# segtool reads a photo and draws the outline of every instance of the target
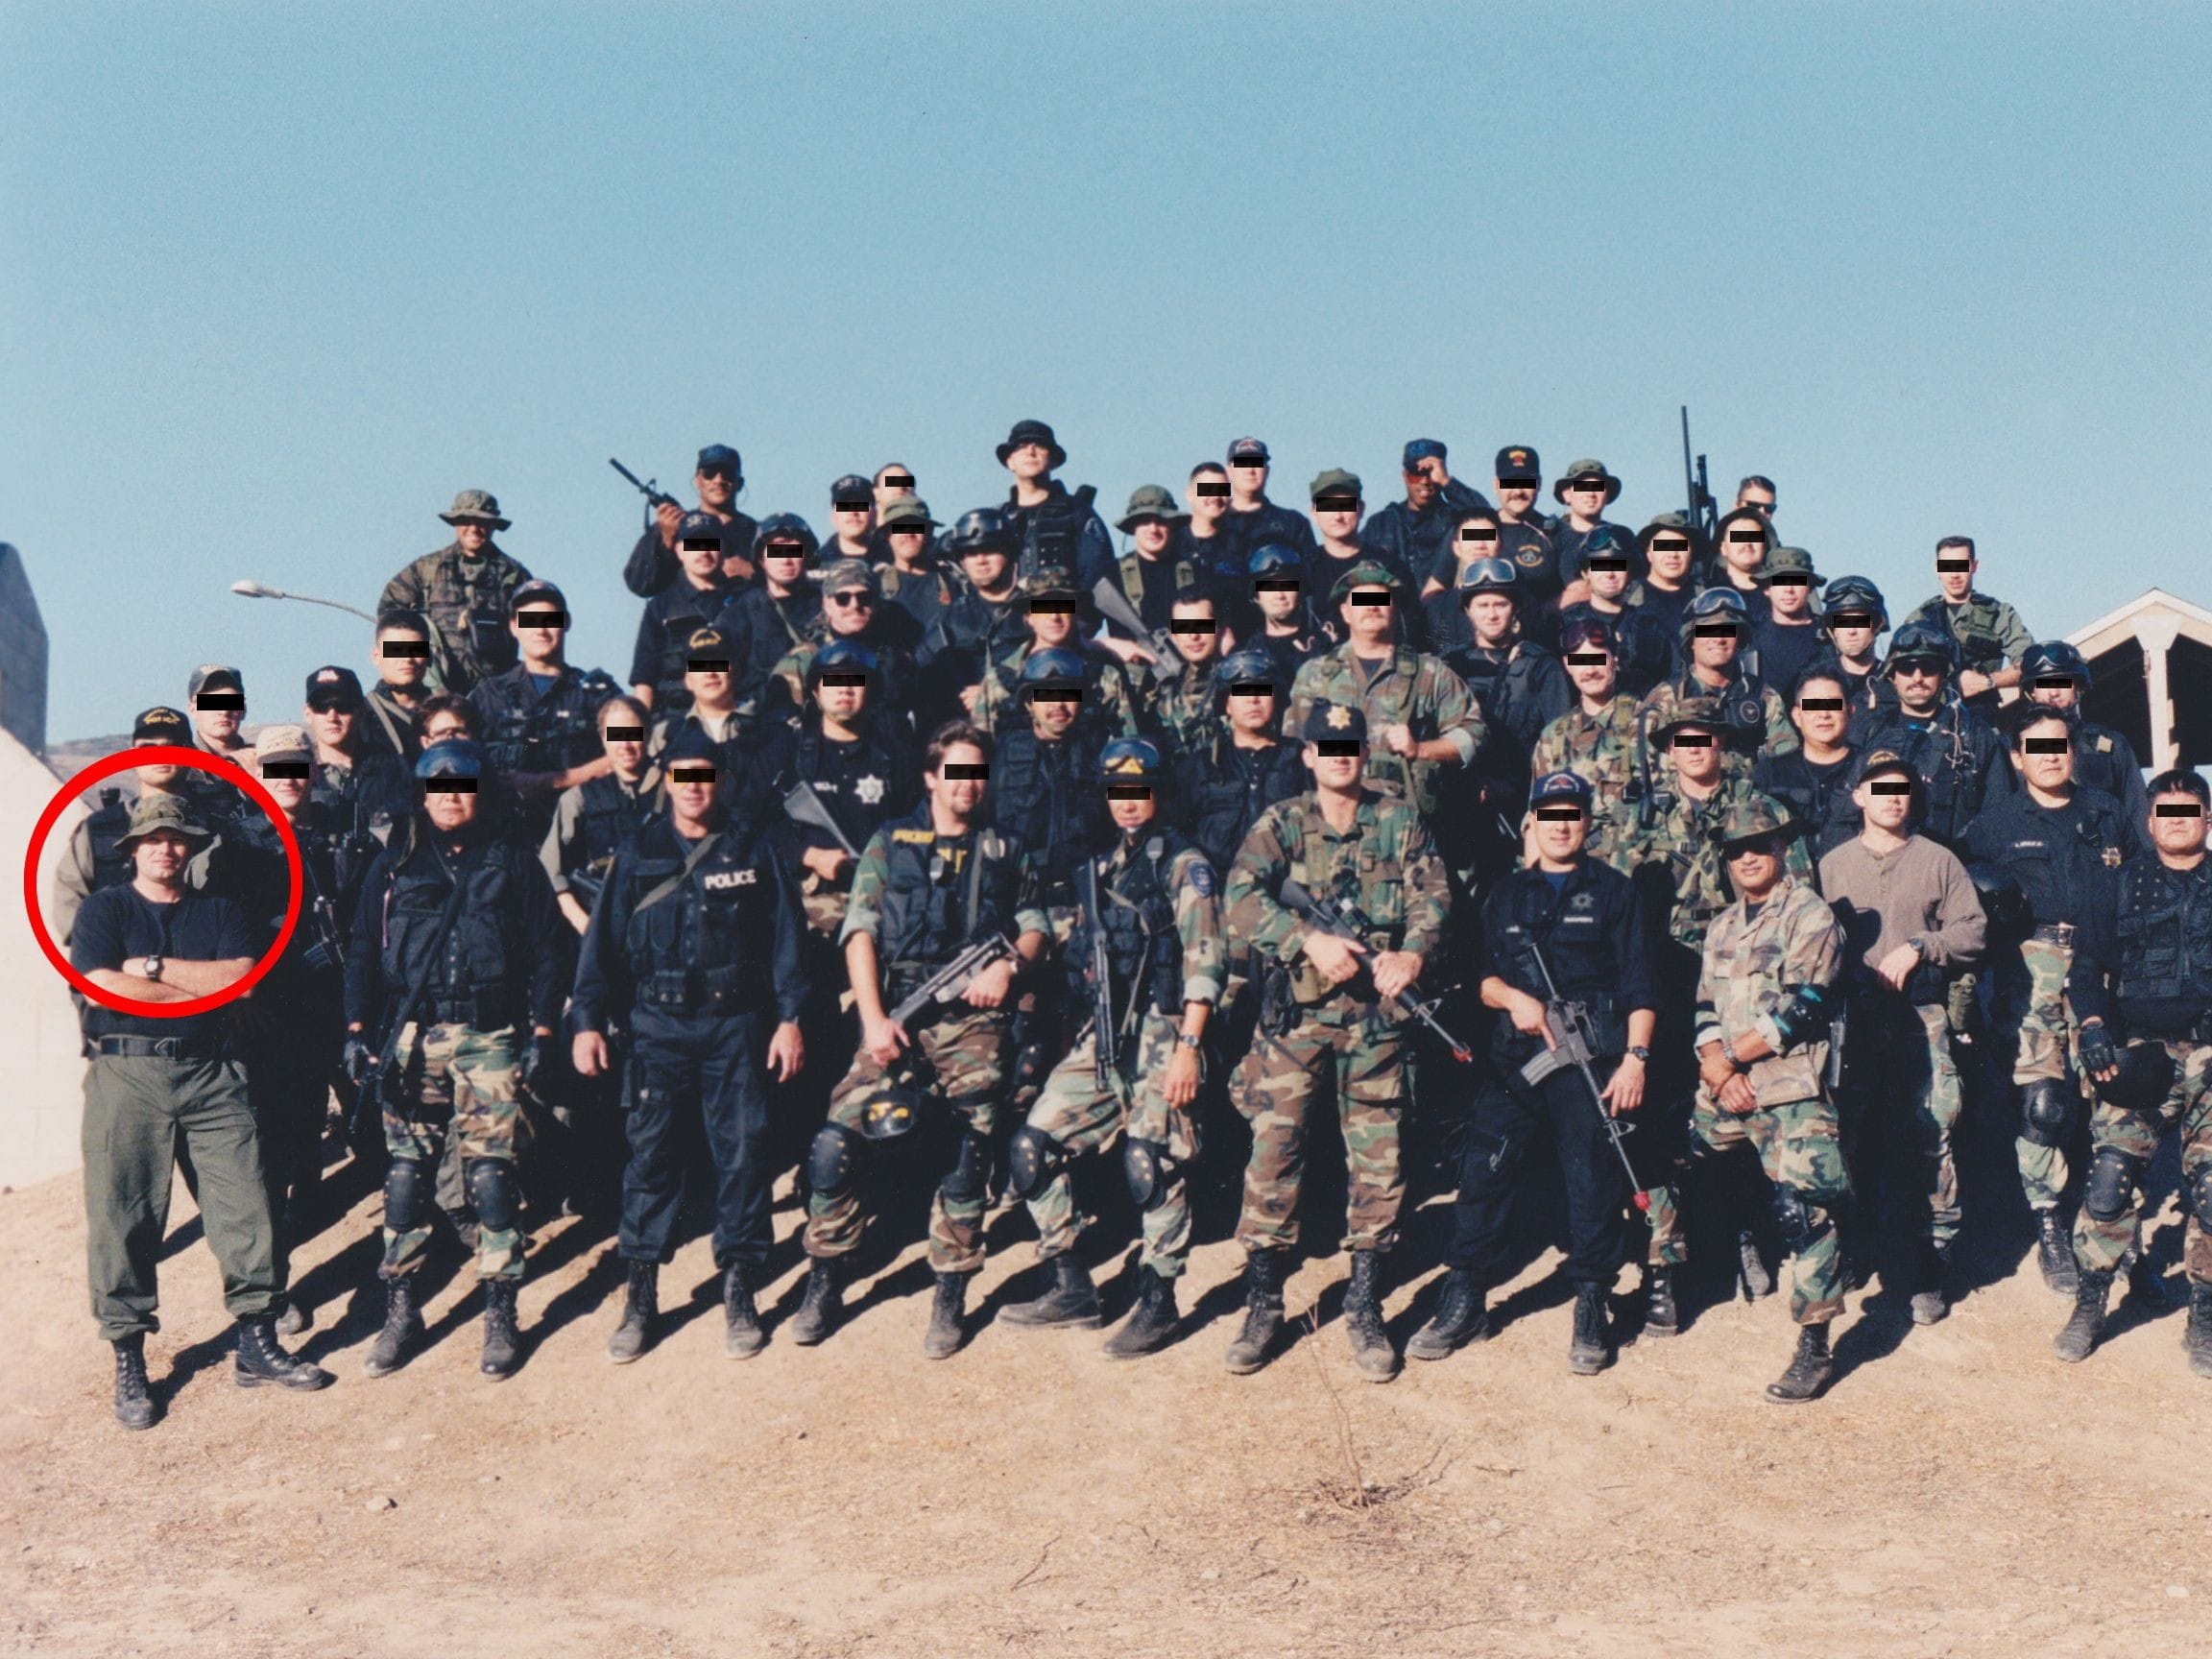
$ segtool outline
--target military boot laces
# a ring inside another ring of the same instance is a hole
[[[1070,1326],[1095,1329],[1102,1324],[1100,1304],[1090,1274],[1072,1253],[1065,1251],[1050,1258],[1053,1285],[1043,1296],[1005,1309],[1002,1317],[1011,1325],[1038,1328]]]
[[[403,1364],[409,1347],[421,1331],[421,1322],[414,1304],[412,1276],[401,1276],[386,1282],[387,1309],[384,1324],[362,1367],[365,1377],[378,1378],[391,1374]]]
[[[1645,1289],[1646,1302],[1645,1334],[1661,1337],[1676,1335],[1680,1330],[1680,1315],[1675,1294],[1672,1268],[1660,1264],[1647,1266]]]
[[[1271,1249],[1252,1251],[1248,1256],[1246,1314],[1241,1330],[1229,1348],[1226,1358],[1227,1367],[1234,1375],[1253,1374],[1264,1364],[1284,1322],[1283,1284],[1286,1252]]]
[[[1746,1301],[1754,1302],[1772,1294],[1774,1287],[1772,1274],[1765,1260],[1755,1232],[1749,1229],[1740,1230],[1738,1242],[1741,1282]]]
[[[732,1358],[749,1358],[760,1353],[767,1344],[767,1334],[759,1320],[750,1275],[742,1264],[733,1264],[726,1271],[724,1285],[724,1306],[726,1321],[725,1354]]]
[[[1604,1286],[1585,1285],[1578,1287],[1575,1306],[1569,1359],[1571,1373],[1577,1375],[1594,1375],[1603,1370],[1610,1361],[1606,1317]]]
[[[157,1414],[149,1384],[144,1357],[144,1338],[142,1333],[114,1341],[115,1366],[114,1413],[120,1425],[131,1430],[144,1430],[153,1427]]]
[[[2079,1271],[2075,1308],[2066,1324],[2053,1340],[2054,1354],[2066,1362],[2078,1362],[2087,1358],[2101,1338],[2106,1320],[2107,1294],[2114,1275],[2109,1271]]]
[[[1129,1358],[1150,1354],[1167,1345],[1175,1334],[1179,1320],[1174,1279],[1163,1276],[1148,1266],[1140,1269],[1141,1287],[1138,1301],[1125,1324],[1101,1347],[1108,1358]]]
[[[485,1305],[479,1372],[487,1378],[496,1381],[511,1377],[519,1365],[520,1350],[517,1310],[519,1282],[506,1277],[485,1281]]]
[[[626,1364],[639,1358],[651,1340],[653,1325],[658,1313],[658,1263],[633,1261],[628,1262],[624,1310],[608,1347],[608,1357],[613,1363]]]
[[[2038,1263],[2046,1287],[2057,1294],[2074,1295],[2079,1289],[2080,1277],[2068,1232],[2056,1208],[2036,1212]]]
[[[790,1333],[793,1342],[803,1346],[811,1346],[823,1341],[834,1326],[841,1310],[841,1287],[838,1264],[834,1258],[815,1257],[809,1259],[809,1269],[802,1305],[791,1321]]]
[[[1357,1368],[1367,1382],[1388,1382],[1398,1374],[1401,1358],[1388,1339],[1382,1310],[1382,1257],[1377,1251],[1355,1251],[1344,1307],[1345,1327]]]
[[[923,1349],[926,1357],[934,1359],[948,1358],[957,1351],[963,1342],[965,1303],[970,1275],[939,1272],[936,1276],[935,1291],[930,1320],[925,1334]]]
[[[233,1379],[240,1387],[256,1387],[267,1382],[295,1390],[313,1391],[328,1386],[335,1379],[331,1374],[311,1363],[287,1355],[277,1344],[273,1315],[259,1315],[238,1321]]]
[[[1431,1319],[1408,1340],[1407,1356],[1425,1360],[1442,1359],[1469,1342],[1490,1334],[1484,1293],[1468,1270],[1454,1268],[1446,1273],[1437,1306]]]
[[[2184,1345],[2192,1372],[2200,1377],[2212,1378],[2212,1286],[2193,1283],[2190,1287],[2188,1321],[2184,1333]]]
[[[1827,1322],[1801,1326],[1797,1348],[1790,1365],[1781,1378],[1767,1387],[1767,1398],[1777,1403],[1793,1404],[1810,1402],[1819,1394],[1832,1376],[1833,1364],[1829,1342],[1829,1326]]]

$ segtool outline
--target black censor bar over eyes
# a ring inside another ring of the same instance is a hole
[[[2024,752],[2036,755],[2057,755],[2069,752],[2072,746],[2070,738],[2058,737],[2029,737],[2024,739]]]
[[[196,700],[196,707],[200,711],[244,710],[246,704],[242,692],[202,692]]]
[[[1109,800],[1118,801],[1145,802],[1152,798],[1151,786],[1143,784],[1108,784],[1106,793]]]
[[[1075,600],[1069,598],[1039,596],[1030,598],[1027,608],[1030,614],[1071,614],[1075,610]]]
[[[1195,496],[1212,498],[1226,497],[1231,494],[1231,488],[1226,482],[1221,483],[1195,483],[1192,487],[1192,492]]]
[[[871,499],[862,497],[832,500],[833,512],[868,512],[873,504]]]
[[[1626,572],[1629,567],[1629,562],[1623,558],[1613,556],[1594,556],[1586,562],[1587,569],[1603,572]]]
[[[868,677],[864,671],[847,672],[826,671],[819,676],[818,684],[823,686],[865,688]]]
[[[1068,689],[1049,687],[1032,687],[1027,694],[1032,703],[1043,702],[1080,703],[1084,693],[1079,689]]]
[[[1799,700],[1798,707],[1808,712],[1840,712],[1844,708],[1844,699],[1838,697],[1804,697]]]
[[[2033,688],[2039,690],[2069,689],[2074,684],[2072,676],[2038,676],[2033,683]]]
[[[2203,806],[2194,804],[2156,804],[2153,808],[2153,816],[2176,818],[2198,818],[2203,815]]]
[[[718,540],[689,537],[679,540],[678,547],[681,552],[719,552],[723,543]]]
[[[1364,745],[1358,739],[1322,739],[1315,742],[1316,751],[1324,757],[1358,757]]]
[[[1827,619],[1830,628],[1872,628],[1873,618],[1870,613],[1855,612],[1844,612],[1831,614]]]
[[[426,641],[392,640],[383,641],[379,648],[381,657],[388,660],[413,658],[428,658],[429,647]]]
[[[1475,526],[1466,526],[1459,531],[1458,538],[1461,541],[1476,542],[1495,542],[1500,540],[1499,532],[1494,528],[1482,528]]]
[[[1349,595],[1350,602],[1356,606],[1387,606],[1393,601],[1390,593],[1355,592]]]
[[[1890,779],[1870,781],[1868,786],[1871,793],[1879,795],[1909,795],[1911,791],[1911,785],[1909,781]]]
[[[1784,573],[1771,576],[1768,580],[1771,587],[1788,587],[1808,588],[1812,587],[1812,577],[1799,573]]]
[[[603,732],[604,738],[609,741],[624,741],[642,742],[645,737],[645,729],[640,726],[622,726],[609,725]]]
[[[1230,696],[1274,696],[1276,688],[1272,684],[1257,682],[1234,683],[1230,688]]]
[[[947,762],[942,766],[941,775],[946,781],[987,781],[990,769],[988,763],[964,763]]]
[[[477,780],[468,778],[442,776],[423,781],[422,787],[425,794],[445,793],[449,794],[473,794],[477,792]]]
[[[1571,666],[1596,667],[1605,665],[1610,660],[1606,652],[1599,650],[1570,652],[1565,656],[1565,661]]]
[[[913,489],[917,483],[915,477],[910,474],[885,474],[881,482],[883,487],[897,489]]]
[[[1651,552],[1688,552],[1692,545],[1686,538],[1673,537],[1653,538],[1649,545]]]
[[[534,610],[516,612],[516,622],[517,627],[529,629],[562,630],[567,626],[568,616],[565,610]]]
[[[1767,538],[1762,533],[1755,530],[1731,530],[1726,539],[1730,543],[1741,544],[1764,543]]]
[[[272,761],[262,763],[260,774],[264,781],[276,779],[305,781],[310,775],[310,763],[303,761]]]
[[[1579,822],[1584,815],[1580,808],[1573,806],[1543,806],[1536,809],[1535,816],[1540,822]]]
[[[1540,479],[1533,476],[1501,478],[1496,481],[1501,490],[1536,490],[1540,485]]]
[[[1697,623],[1694,625],[1693,633],[1695,637],[1734,637],[1739,630],[1734,622],[1720,621]]]
[[[1218,622],[1202,618],[1177,618],[1170,621],[1170,631],[1179,635],[1210,635],[1218,632]]]
[[[1316,511],[1337,513],[1358,511],[1360,505],[1360,498],[1355,495],[1334,495],[1313,498],[1313,505]]]
[[[1255,579],[1253,586],[1256,592],[1286,592],[1294,594],[1300,590],[1300,583],[1294,579]]]
[[[711,785],[716,780],[716,771],[711,765],[680,765],[671,768],[669,775],[670,781],[677,783],[703,783]]]
[[[1972,562],[1969,558],[1941,558],[1936,561],[1937,571],[1947,573],[1966,573],[1971,569]]]
[[[1674,748],[1705,748],[1713,746],[1716,740],[1709,734],[1684,733],[1676,734],[1671,740],[1671,746]]]
[[[730,670],[730,663],[728,659],[689,659],[686,663],[687,673],[712,673],[727,674]]]

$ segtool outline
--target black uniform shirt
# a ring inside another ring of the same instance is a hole
[[[146,900],[132,883],[91,893],[79,910],[70,941],[70,962],[83,974],[101,969],[119,970],[127,960],[151,954],[186,961],[217,961],[254,957],[259,953],[255,931],[245,911],[229,900],[186,889],[177,902],[165,904]],[[130,1035],[207,1043],[228,1030],[229,1014],[226,1008],[180,1018],[157,1018],[116,1012],[86,998],[81,1021],[84,1036]]]

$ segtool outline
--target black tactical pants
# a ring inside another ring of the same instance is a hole
[[[632,1102],[627,1122],[631,1156],[624,1179],[618,1249],[627,1260],[665,1264],[672,1257],[674,1232],[688,1171],[685,1166],[685,1130],[693,1118],[703,1119],[715,1191],[713,1255],[717,1268],[764,1266],[770,1254],[773,1163],[764,1065],[766,1021],[761,1014],[675,1013],[641,1005],[635,1015]]]
[[[1445,1254],[1448,1266],[1468,1271],[1485,1290],[1496,1287],[1505,1272],[1511,1214],[1530,1137],[1547,1134],[1554,1144],[1564,1185],[1569,1240],[1565,1274],[1573,1285],[1611,1285],[1624,1255],[1627,1178],[1599,1120],[1599,1110],[1580,1072],[1570,1069],[1534,1085],[1487,1083],[1478,1094],[1464,1131],[1453,1237]],[[1617,1062],[1600,1061],[1595,1069],[1602,1081]]]

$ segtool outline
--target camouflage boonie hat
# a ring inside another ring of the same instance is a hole
[[[480,490],[464,490],[457,494],[449,511],[438,516],[450,526],[466,522],[485,523],[497,532],[511,527],[511,521],[500,515],[499,505],[493,493]]]
[[[1763,794],[1754,794],[1749,799],[1733,804],[1723,815],[1719,832],[1723,846],[1733,846],[1773,835],[1792,833],[1793,826],[1785,809],[1772,799]]]
[[[140,840],[155,832],[174,833],[200,849],[214,841],[214,835],[194,817],[188,803],[180,796],[161,793],[148,793],[139,796],[133,804],[127,832],[115,842],[117,849],[129,854]]]
[[[1020,586],[1022,594],[1029,597],[1061,596],[1074,598],[1079,592],[1074,572],[1063,565],[1041,565],[1022,579]]]
[[[1812,577],[1812,585],[1816,588],[1823,585],[1823,581],[1815,574],[1811,554],[1803,548],[1785,546],[1771,550],[1754,580],[1763,585],[1770,584],[1778,574],[1800,574]]]
[[[898,498],[882,508],[878,516],[878,528],[886,533],[901,530],[918,530],[925,533],[938,527],[939,522],[932,517],[926,503],[919,498]]]
[[[1116,528],[1125,534],[1132,533],[1139,522],[1149,519],[1171,523],[1188,519],[1189,514],[1179,508],[1172,494],[1166,487],[1149,483],[1135,490],[1129,498],[1124,514],[1117,522]]]
[[[1602,461],[1593,458],[1582,458],[1572,462],[1553,486],[1554,498],[1562,502],[1575,483],[1583,478],[1595,478],[1602,480],[1605,493],[1605,503],[1609,504],[1622,493],[1623,481],[1611,474]]]
[[[256,734],[253,745],[254,756],[258,761],[313,757],[314,745],[304,729],[296,725],[277,724],[262,728]]]
[[[1362,558],[1335,582],[1331,590],[1332,601],[1340,603],[1358,587],[1383,587],[1395,592],[1402,587],[1399,579],[1388,566],[1377,560]]]
[[[1733,725],[1724,702],[1715,697],[1693,697],[1679,700],[1664,721],[1652,728],[1651,738],[1664,745],[1679,731],[1694,727],[1708,731],[1717,737],[1725,737],[1733,731]]]
[[[841,558],[829,565],[820,576],[820,590],[826,596],[839,592],[859,589],[874,595],[878,592],[878,583],[874,566],[864,560],[854,558]]]

